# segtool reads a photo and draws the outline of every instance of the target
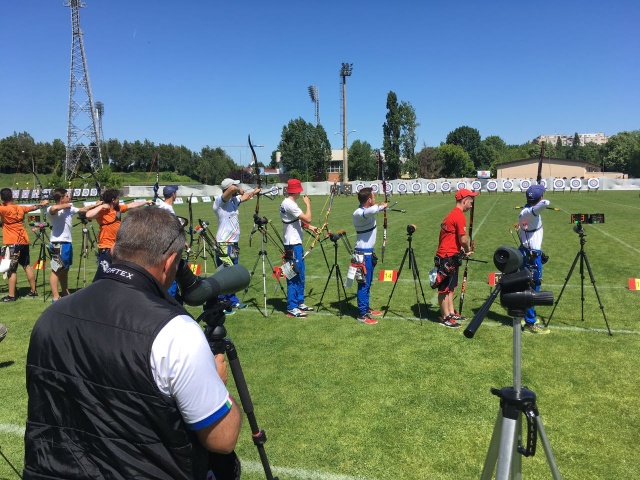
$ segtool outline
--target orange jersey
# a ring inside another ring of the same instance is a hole
[[[25,216],[28,212],[32,211],[32,207],[20,205],[11,204],[9,205],[0,205],[0,215],[3,220],[2,230],[3,234],[3,243],[6,245],[12,245],[16,244],[21,245],[28,245],[30,242],[27,232],[24,227],[23,221]]]
[[[113,209],[101,210],[95,218],[100,228],[101,226],[98,238],[98,246],[100,249],[107,248],[111,248],[114,244],[116,239],[116,235],[121,223],[120,219],[118,219],[117,211]],[[124,213],[129,207],[125,204],[120,204],[120,214]]]

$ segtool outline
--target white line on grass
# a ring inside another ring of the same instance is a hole
[[[593,229],[593,230],[609,237],[615,240],[621,244],[632,250],[637,253],[640,253],[640,250],[632,246],[618,238],[605,231],[606,230],[595,228],[597,229]]]
[[[271,465],[274,474],[277,474],[286,478],[295,478],[305,480],[368,480],[367,477],[342,475],[319,471],[313,471],[300,468],[279,467]],[[25,432],[25,428],[14,424],[0,424],[0,433],[9,434],[23,437]],[[262,464],[254,461],[245,461],[241,459],[242,469],[252,473],[259,473],[264,471]]]

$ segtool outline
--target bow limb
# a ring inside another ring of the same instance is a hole
[[[248,141],[250,149],[251,149],[254,166],[254,173],[257,178],[256,180],[257,188],[261,190],[261,178],[258,165],[257,156],[253,145],[251,141],[250,135],[248,135]],[[253,216],[259,216],[260,204],[260,194],[257,195],[255,211]]]
[[[545,143],[544,141],[541,141],[541,145],[539,161],[538,165],[537,178],[537,183],[540,184],[542,183],[542,169],[544,157]]]
[[[194,233],[193,222],[192,204],[192,200],[193,194],[191,194],[188,201],[189,224],[189,238],[190,236],[189,245],[189,249],[192,247],[194,238],[193,233]]]
[[[380,165],[382,183],[382,187],[384,194],[385,198],[385,202],[387,205],[389,201],[388,198],[387,185],[385,177],[385,173],[384,162],[381,155],[380,151],[378,151],[378,157]],[[387,209],[385,208],[383,212],[383,240],[381,252],[381,262],[384,263],[384,258],[386,246],[387,238]]]
[[[466,289],[467,280],[468,276],[468,271],[469,257],[467,256],[464,269],[459,300],[459,305],[458,312],[461,316],[463,307]],[[473,228],[473,223],[475,204],[475,200],[474,198],[470,211],[469,234],[469,247],[472,252],[474,249],[474,243],[472,238]]]
[[[332,205],[335,194],[336,189],[332,187],[327,209],[325,215],[324,222],[322,226],[315,235],[313,241],[310,246],[308,250],[303,254],[303,259],[311,252],[320,238],[323,231],[328,231],[328,222],[329,216],[331,212]]]

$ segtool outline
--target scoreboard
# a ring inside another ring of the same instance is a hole
[[[603,213],[586,214],[580,213],[571,214],[571,223],[577,223],[579,222],[585,224],[596,224],[605,223],[605,217]]]

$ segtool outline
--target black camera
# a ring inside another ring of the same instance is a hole
[[[584,234],[584,231],[582,223],[579,220],[573,227],[574,232],[580,235]]]
[[[269,222],[266,216],[261,217],[260,218],[258,214],[254,214],[253,219],[254,220],[254,224],[258,226],[263,226],[265,225]]]
[[[223,268],[210,277],[202,279],[194,274],[185,260],[181,259],[175,279],[182,291],[182,298],[187,305],[194,306],[202,305],[209,300],[216,299],[219,295],[235,293],[246,288],[249,284],[251,279],[249,272],[243,265],[235,265]]]
[[[410,224],[408,225],[407,226],[407,233],[408,235],[412,235],[416,230],[416,228],[417,228],[415,224]]]

